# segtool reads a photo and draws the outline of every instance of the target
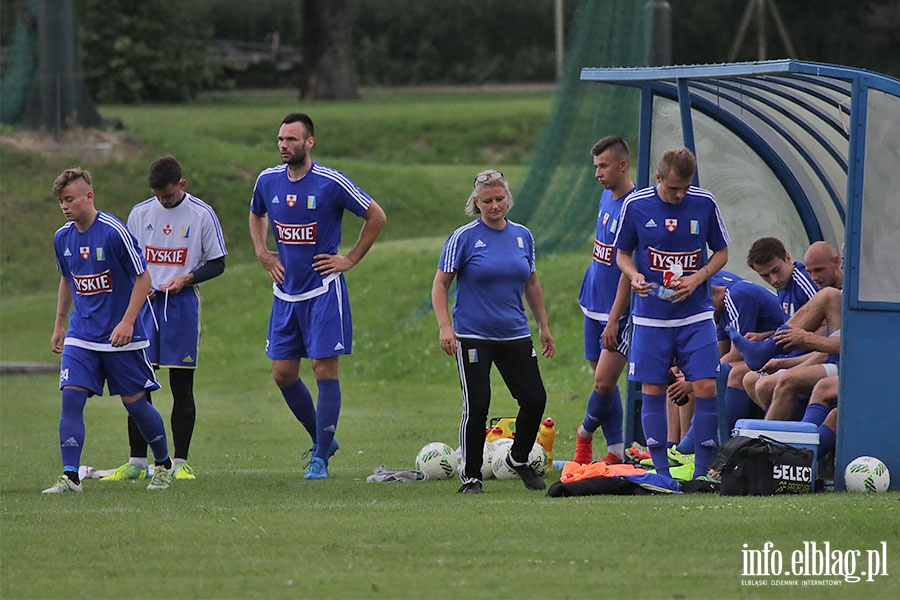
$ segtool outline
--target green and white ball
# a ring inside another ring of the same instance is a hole
[[[420,450],[415,459],[416,469],[422,472],[427,480],[432,480],[449,479],[456,471],[459,465],[459,458],[452,447],[444,443],[438,442],[433,442],[426,445]]]
[[[850,462],[845,469],[844,477],[847,490],[853,492],[872,492],[877,493],[886,491],[890,484],[890,475],[887,466],[879,459],[869,456],[861,456]]]

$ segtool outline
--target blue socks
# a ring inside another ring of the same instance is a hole
[[[339,379],[318,380],[318,396],[316,426],[316,448],[314,457],[324,460],[327,464],[339,417],[341,405],[341,392]]]
[[[280,390],[288,406],[296,418],[308,432],[313,442],[317,442],[316,421],[317,417],[311,394],[308,388],[300,378],[295,383]]]
[[[59,437],[62,463],[64,471],[79,473],[80,460],[85,438],[85,426],[83,416],[83,412],[88,396],[88,391],[69,388],[63,388],[62,393],[62,405],[59,426]]]
[[[733,329],[729,329],[729,336],[732,342],[741,354],[746,363],[751,370],[758,371],[764,366],[766,362],[777,355],[787,351],[776,343],[773,336],[758,342],[752,341],[744,337],[737,331]],[[783,325],[778,328],[779,330],[788,328],[788,325]]]
[[[157,464],[162,464],[169,460],[167,441],[163,418],[157,410],[147,400],[146,395],[131,403],[123,403],[126,409],[150,447],[152,451]]]
[[[597,428],[601,426],[608,447],[615,444],[623,443],[624,439],[623,430],[623,411],[620,392],[616,385],[612,393],[601,396],[594,391],[590,394],[587,405],[586,414],[582,427],[586,432],[591,433],[595,432]]]
[[[695,445],[693,418],[691,424],[687,432],[676,446],[676,451],[682,454],[693,454]]]
[[[819,441],[819,448],[818,452],[820,457],[824,456],[834,449],[836,444],[836,433],[825,425],[823,424],[819,426],[818,431],[820,436]]]
[[[808,403],[801,421],[812,423],[816,425],[822,425],[825,419],[831,410],[831,407],[820,403]]]
[[[667,422],[665,405],[666,399],[665,395],[654,395],[643,393],[642,398],[641,424],[644,432],[648,450],[650,452],[654,467],[658,474],[670,477],[667,450]]]
[[[735,423],[738,419],[749,418],[753,410],[755,404],[744,389],[728,387],[725,390],[725,408],[726,412],[719,417],[726,422],[722,425],[726,426],[729,434],[734,427]]]
[[[708,467],[718,451],[718,425],[717,402],[716,397],[695,397],[695,410],[693,418],[693,424],[695,432],[695,463],[694,478],[707,474]]]

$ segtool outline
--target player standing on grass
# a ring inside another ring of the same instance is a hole
[[[585,417],[577,432],[574,462],[589,464],[593,459],[592,439],[594,433],[600,426],[606,439],[608,453],[602,460],[608,463],[622,463],[624,450],[622,400],[617,384],[628,357],[628,306],[630,302],[630,288],[615,260],[615,249],[613,244],[625,198],[635,189],[628,172],[630,155],[626,142],[619,136],[608,136],[599,140],[591,149],[596,177],[605,189],[600,198],[592,262],[585,272],[579,296],[579,304],[584,314],[584,352],[594,374],[594,387],[588,399]]]
[[[654,466],[659,474],[669,475],[667,451],[666,389],[673,360],[693,385],[695,408],[693,420],[695,440],[695,477],[706,475],[708,464],[716,453],[718,420],[716,377],[720,366],[713,306],[708,279],[726,265],[730,240],[714,197],[709,191],[690,185],[696,170],[696,159],[688,148],[666,150],[659,164],[656,186],[634,192],[625,203],[615,243],[618,264],[638,296],[632,311],[634,329],[629,370],[629,380],[642,382],[642,426]],[[655,292],[667,282],[669,297],[661,298]],[[713,254],[707,258],[707,246]]]
[[[193,469],[187,462],[196,416],[193,388],[200,338],[200,283],[218,276],[224,272],[227,252],[220,223],[212,207],[184,190],[186,184],[180,163],[174,156],[163,156],[152,162],[149,172],[148,182],[154,196],[136,205],[129,214],[127,225],[143,250],[153,286],[139,317],[150,340],[148,355],[155,368],[169,368],[169,379],[173,400],[171,423],[174,450],[172,475],[176,479],[195,479]],[[128,417],[130,460],[102,481],[138,479],[147,475],[147,446],[133,418]]]
[[[61,274],[55,323],[51,341],[51,350],[62,355],[60,374],[62,405],[59,427],[59,439],[64,473],[55,484],[42,492],[49,494],[83,491],[78,472],[85,439],[84,407],[89,396],[102,394],[105,381],[111,394],[118,395],[152,449],[157,466],[147,489],[164,489],[170,487],[172,462],[168,454],[166,432],[161,414],[147,401],[147,392],[160,388],[144,350],[150,344],[137,318],[152,284],[139,245],[120,220],[95,208],[91,173],[78,168],[63,171],[54,181],[53,191],[68,222],[54,236],[55,255]]]
[[[351,353],[352,325],[346,283],[343,275],[366,255],[386,222],[385,213],[377,203],[343,174],[314,162],[309,155],[315,143],[313,122],[307,114],[293,113],[285,116],[278,133],[278,146],[283,164],[263,170],[257,178],[250,206],[249,227],[257,258],[273,280],[274,295],[265,352],[272,361],[273,377],[291,411],[313,439],[312,458],[304,476],[307,480],[328,478],[327,461],[339,448],[335,437],[342,399],[338,375],[338,356]],[[338,254],[344,210],[364,219],[358,239],[346,255]],[[318,389],[318,403],[314,405],[310,391],[298,375],[301,358],[310,358]],[[277,247],[277,253],[267,248],[267,227],[271,228]]]

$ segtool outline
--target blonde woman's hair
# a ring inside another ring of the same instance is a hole
[[[513,208],[514,202],[513,197],[509,188],[508,183],[502,172],[492,169],[488,169],[477,174],[474,180],[474,187],[466,203],[465,214],[472,216],[480,214],[476,201],[478,194],[487,187],[503,187],[507,196],[509,209]]]

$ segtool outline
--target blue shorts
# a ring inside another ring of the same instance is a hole
[[[131,396],[143,390],[152,391],[160,388],[153,369],[143,349],[117,352],[102,352],[65,344],[62,354],[59,389],[69,386],[77,386],[87,389],[91,395],[103,396],[104,381],[108,386],[110,395]]]
[[[325,293],[307,300],[291,302],[274,297],[270,319],[266,349],[266,355],[273,360],[285,360],[302,358],[319,359],[332,357],[351,353],[352,341],[352,325],[349,301],[344,277],[337,277],[329,286]]]
[[[687,381],[715,378],[719,370],[719,355],[714,321],[706,320],[698,323],[670,328],[634,325],[629,370],[629,380],[654,384],[667,384],[669,380],[669,371],[673,364],[677,365],[685,375]]]
[[[586,360],[591,361],[597,361],[603,349],[602,336],[606,323],[586,316],[584,318],[584,355]],[[631,323],[629,319],[620,319],[617,337],[617,347],[615,350],[627,358],[630,344],[630,335],[629,335]]]
[[[200,296],[198,288],[192,286],[184,288],[177,294],[156,293],[152,300],[145,303],[139,316],[150,341],[150,345],[147,349],[147,356],[152,365],[159,367],[180,368],[196,368],[197,364],[200,335]]]

